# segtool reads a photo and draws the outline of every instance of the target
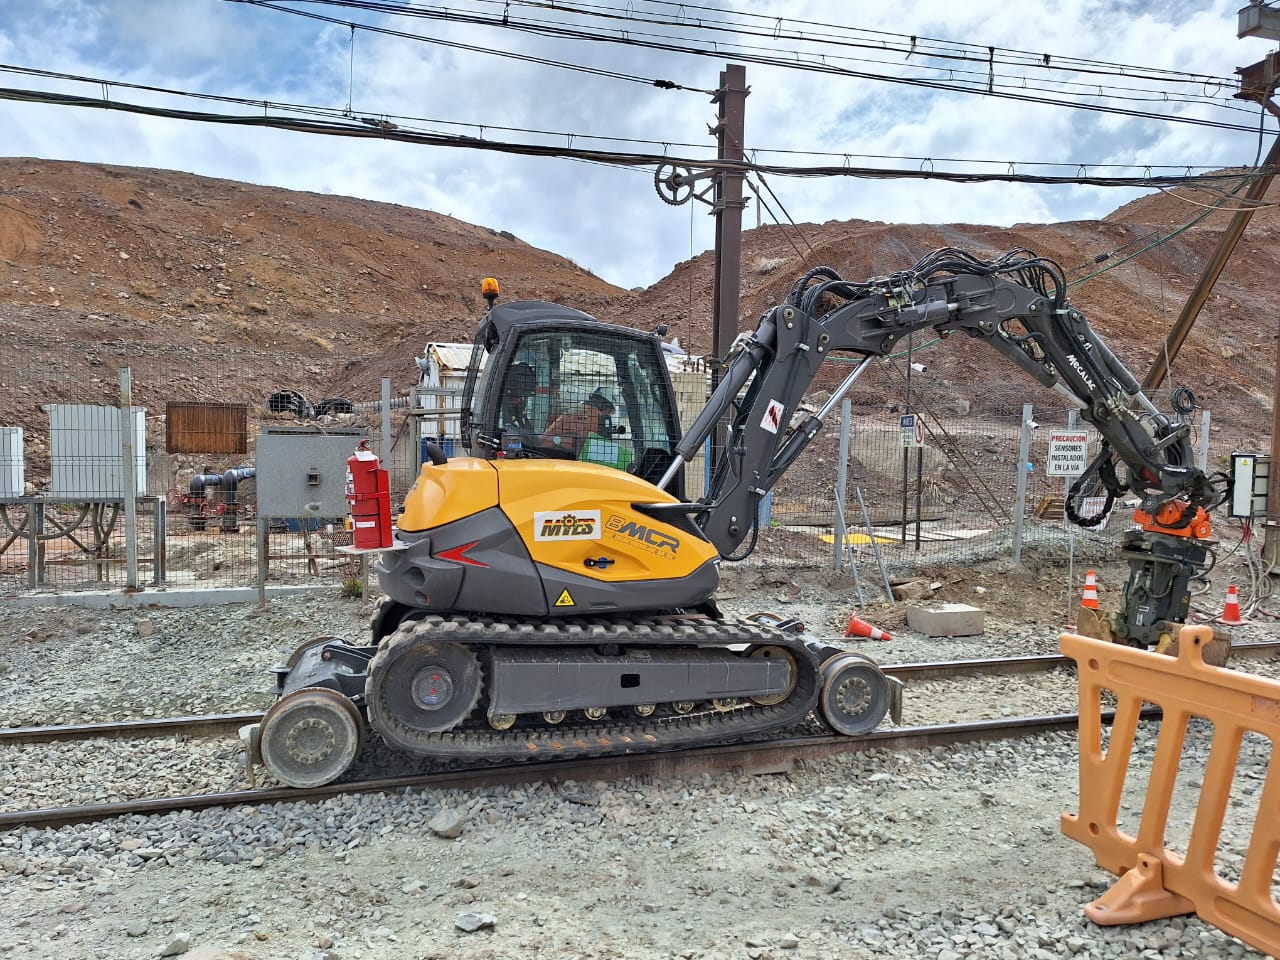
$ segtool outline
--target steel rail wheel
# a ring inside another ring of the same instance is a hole
[[[358,709],[348,698],[333,690],[319,687],[307,687],[282,697],[265,714],[259,731],[259,748],[264,765],[274,777],[289,786],[300,788],[318,787],[335,780],[350,768],[363,743],[364,725]]]
[[[821,673],[823,683],[819,701],[822,716],[836,732],[850,736],[868,733],[878,725],[888,712],[891,702],[890,682],[874,663],[858,655],[845,653],[833,657],[823,665]]]

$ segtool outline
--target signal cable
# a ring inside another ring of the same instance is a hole
[[[412,125],[434,125],[475,129],[482,135],[489,130],[549,137],[567,141],[588,140],[635,144],[668,150],[673,147],[707,150],[708,144],[615,136],[413,116],[382,111],[369,113],[304,104],[201,93],[4,64],[0,64],[0,72],[89,84],[108,90],[112,88],[130,89],[192,99],[247,106],[264,111],[272,108],[310,115],[347,119],[356,118],[368,125],[379,125],[389,129]],[[838,159],[850,167],[852,159],[881,160],[917,163],[923,165],[941,163],[970,164],[1002,168],[1012,174],[1019,168],[1057,168],[1076,171],[1126,169],[1153,171],[1169,170],[1200,171],[1221,170],[1220,165],[1154,164],[1060,161],[1005,160],[955,157],[939,157],[752,147],[753,156],[765,155],[813,157]]]
[[[680,157],[664,154],[625,152],[579,147],[502,141],[400,128],[395,124],[368,117],[346,118],[341,120],[303,119],[269,115],[225,115],[44,91],[0,88],[0,100],[112,110],[156,117],[288,130],[298,132],[368,139],[374,138],[425,145],[466,148],[519,155],[594,161],[617,166],[655,166],[666,162],[712,171],[759,172],[796,177],[935,180],[958,183],[1005,182],[1133,187],[1154,187],[1209,183],[1235,178],[1238,174],[1201,173],[1189,176],[1159,175],[1136,177],[1114,177],[1087,175],[1058,176],[1006,173],[983,174],[970,172],[824,165],[798,166]],[[1254,177],[1275,172],[1262,168],[1246,176]]]

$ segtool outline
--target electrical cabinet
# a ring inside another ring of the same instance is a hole
[[[1232,453],[1230,516],[1243,518],[1267,515],[1267,496],[1270,462],[1270,456],[1251,453]]]
[[[0,427],[0,498],[13,498],[22,496],[24,491],[24,466],[23,427]]]
[[[125,494],[124,461],[121,430],[121,410],[116,407],[81,404],[50,404],[43,407],[50,415],[51,482],[49,497],[88,501],[124,498]],[[145,409],[133,406],[128,417],[132,449],[135,496],[145,496],[146,489]]]
[[[295,431],[271,429],[257,436],[255,457],[259,516],[271,518],[339,518],[347,515],[346,485],[347,459],[366,434],[361,430]]]

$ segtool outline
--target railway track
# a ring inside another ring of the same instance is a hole
[[[0,746],[105,738],[199,737],[206,738],[234,736],[242,726],[260,721],[263,714],[256,712],[235,713],[94,723],[31,726],[0,729]],[[883,672],[906,682],[954,678],[964,676],[984,676],[991,677],[1023,675],[1074,667],[1072,659],[1059,655],[1036,655],[1021,657],[959,660],[882,665]],[[1248,658],[1269,656],[1280,652],[1280,640],[1237,644],[1232,647],[1232,656]]]
[[[543,761],[335,783],[311,789],[279,788],[252,789],[210,794],[147,799],[0,813],[0,831],[21,827],[50,828],[132,815],[153,815],[223,806],[323,800],[341,794],[390,792],[405,789],[473,789],[507,784],[618,779],[640,775],[661,778],[699,774],[760,774],[788,772],[797,763],[877,749],[898,750],[1015,738],[1076,728],[1078,716],[1072,713],[881,730],[861,737],[811,736],[686,750],[561,761]],[[1104,718],[1109,724],[1112,713],[1106,711]]]
[[[528,762],[341,782],[311,789],[267,788],[56,807],[0,813],[0,831],[22,827],[55,827],[132,815],[151,815],[224,806],[320,800],[342,794],[388,792],[403,789],[463,789],[532,782],[616,779],[634,776],[666,777],[691,774],[774,773],[789,771],[798,762],[877,749],[914,749],[1029,736],[1046,732],[1075,729],[1079,719],[1075,712],[886,729],[861,737],[807,736],[687,750],[572,760]],[[111,738],[185,737],[210,738],[234,736],[241,726],[258,721],[262,714],[248,712],[106,723],[0,729],[0,746]],[[1048,655],[1023,657],[890,665],[884,671],[907,682],[970,676],[1005,676],[1043,672],[1074,666],[1070,658]],[[1235,646],[1232,653],[1241,657],[1271,656],[1280,650],[1280,641],[1265,641]]]

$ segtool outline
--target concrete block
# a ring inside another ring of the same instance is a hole
[[[909,606],[907,610],[907,623],[910,628],[932,637],[959,637],[980,635],[984,633],[984,613],[982,609],[959,603],[946,603],[930,607],[918,606]]]

